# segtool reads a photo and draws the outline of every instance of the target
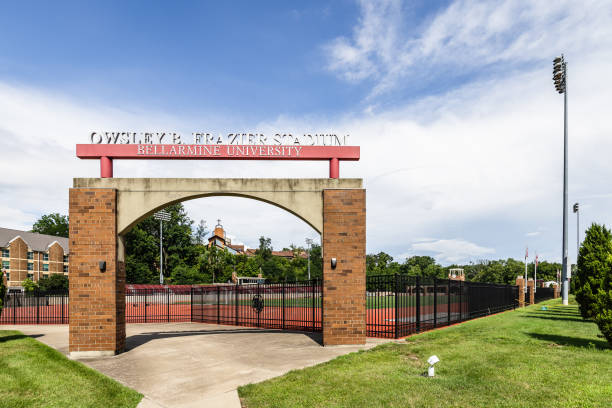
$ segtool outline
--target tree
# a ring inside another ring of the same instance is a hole
[[[33,282],[31,279],[27,278],[26,279],[22,281],[22,288],[23,286],[25,292],[28,293],[32,293],[38,290],[39,289],[37,283]]]
[[[64,292],[68,291],[69,287],[69,282],[67,276],[62,274],[52,274],[48,276],[44,276],[38,281],[38,285],[39,289],[43,292]]]
[[[53,214],[44,215],[33,224],[32,232],[49,235],[68,238],[69,234],[69,221],[67,216],[56,213],[51,213]]]
[[[603,283],[596,296],[597,308],[597,312],[594,319],[600,330],[610,345],[612,346],[612,269],[609,268],[605,271]]]
[[[126,263],[126,279],[128,283],[159,283],[159,222],[151,216],[141,221],[128,232],[125,239]],[[197,263],[198,251],[192,240],[192,220],[188,217],[182,204],[178,203],[168,206],[165,210],[171,214],[171,220],[163,223],[163,237],[164,271],[166,276],[178,266],[183,265],[193,266]]]
[[[209,232],[205,222],[202,218],[199,223],[193,235],[193,240],[195,244],[201,245],[205,245],[206,240],[206,236]]]
[[[610,276],[610,270],[612,267],[612,232],[603,225],[599,225],[594,223],[587,229],[584,241],[579,250],[577,274],[574,276],[576,291],[576,301],[579,303],[581,315],[586,319],[593,318],[598,314],[602,306],[601,302],[604,302],[606,283],[609,287],[609,280],[607,283],[605,278]],[[602,292],[602,297],[598,300],[598,296]]]
[[[256,254],[262,258],[264,260],[266,260],[270,258],[272,254],[272,250],[271,239],[266,237],[261,236],[259,239],[259,247],[256,252]]]

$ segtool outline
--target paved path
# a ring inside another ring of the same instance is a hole
[[[113,357],[80,360],[86,364],[145,395],[138,408],[150,408],[241,407],[236,390],[239,386],[279,376],[289,371],[324,362],[341,355],[375,346],[389,340],[368,338],[366,346],[344,346],[322,347],[320,343],[320,334],[313,334],[262,329],[192,323],[165,323],[161,324],[128,324],[127,329],[126,352]],[[0,326],[0,329],[10,329],[19,330],[66,354],[68,353],[68,325],[19,326]]]

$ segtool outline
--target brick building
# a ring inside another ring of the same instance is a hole
[[[246,248],[244,244],[236,245],[231,243],[231,239],[227,237],[220,220],[218,222],[212,234],[208,239],[208,248],[214,246],[220,249],[224,249],[233,254],[240,255],[255,256],[257,249],[253,248]],[[308,257],[307,253],[303,251],[298,253],[290,250],[284,250],[282,251],[272,251],[272,255],[275,256],[287,259],[292,259],[298,257],[305,259]]]
[[[44,276],[60,273],[68,276],[69,255],[68,238],[60,237],[10,229],[0,228],[1,271],[5,276],[9,288],[22,288],[22,281],[28,278],[36,282]]]

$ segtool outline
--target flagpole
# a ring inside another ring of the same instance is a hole
[[[527,265],[528,251],[528,247],[526,248],[525,261],[525,270],[524,287],[524,292],[527,293],[527,281],[528,269]]]
[[[534,294],[537,290],[537,271],[538,259],[538,255],[536,254],[534,269]]]

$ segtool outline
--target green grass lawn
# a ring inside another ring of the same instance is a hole
[[[534,407],[612,407],[612,350],[600,335],[596,325],[582,320],[575,305],[563,307],[558,299],[520,309],[413,336],[398,344],[392,343],[379,346],[369,351],[349,354],[310,368],[293,371],[282,377],[238,388],[240,396],[247,408],[268,407]],[[427,367],[426,359],[434,354],[440,357],[435,378],[424,377]],[[540,310],[542,305],[547,305],[548,311]]]
[[[41,407],[56,407],[60,408],[77,407],[136,407],[141,399],[142,395],[93,370],[78,362],[72,361],[59,352],[17,331],[0,331],[0,408]]]

